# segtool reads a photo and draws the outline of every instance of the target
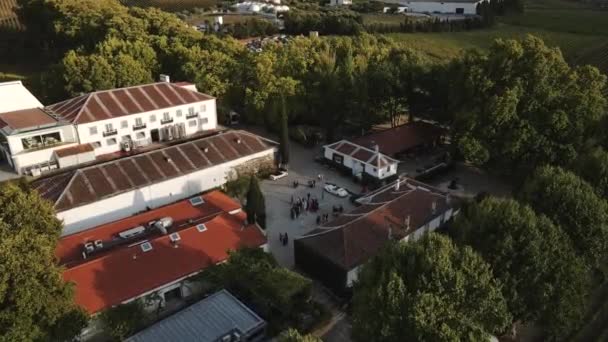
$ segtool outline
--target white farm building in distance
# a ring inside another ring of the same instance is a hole
[[[434,1],[430,0],[418,1],[396,0],[389,0],[388,3],[395,3],[401,6],[407,6],[407,12],[430,13],[454,14],[473,15],[477,14],[477,5],[486,0],[440,0]]]

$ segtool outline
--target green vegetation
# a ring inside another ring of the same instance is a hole
[[[578,254],[585,258],[590,268],[601,270],[608,251],[608,203],[596,194],[592,186],[578,177],[573,173],[558,167],[547,166],[538,169],[525,183],[520,194],[520,198],[531,205],[538,212],[544,214],[555,222],[559,223],[570,238]]]
[[[273,257],[259,248],[254,249],[242,249],[231,253],[227,262],[213,266],[197,276],[199,280],[208,285],[212,292],[225,288],[244,302],[269,322],[271,333],[277,333],[289,326],[301,326],[301,314],[310,313],[314,307],[311,301],[312,284],[310,280],[285,268],[279,267]]]
[[[463,247],[456,245],[447,237],[430,232],[419,240],[406,243],[395,243],[386,248],[381,254],[364,265],[354,289],[353,337],[358,341],[479,341],[488,340],[490,334],[503,332],[511,320],[504,297],[501,293],[501,283],[493,278],[489,265],[469,247]]]
[[[73,303],[73,286],[64,282],[61,275],[62,269],[57,265],[54,252],[63,225],[56,217],[52,205],[39,197],[38,193],[29,189],[24,182],[18,181],[0,184],[0,251],[0,335],[0,341],[44,341],[67,340],[76,336],[87,323],[87,315]]]
[[[512,177],[524,176],[539,166],[546,164],[565,166],[578,157],[580,151],[584,151],[595,138],[599,140],[601,133],[597,132],[597,126],[602,123],[606,115],[607,102],[602,93],[606,85],[606,76],[600,74],[597,69],[588,67],[570,68],[557,50],[546,47],[540,39],[530,37],[520,42],[512,41],[501,41],[494,44],[486,56],[473,52],[466,55],[454,74],[456,85],[451,99],[457,110],[452,121],[454,139],[465,159],[498,170]]]
[[[491,266],[494,276],[501,281],[503,294],[515,321],[533,323],[544,328],[549,336],[560,339],[566,337],[572,329],[578,327],[585,311],[586,295],[589,291],[590,280],[587,267],[576,255],[568,236],[544,215],[536,215],[532,209],[513,200],[507,200],[488,198],[479,203],[474,203],[466,207],[458,217],[450,233],[456,236],[457,241],[469,245],[483,257]]]
[[[247,200],[245,208],[247,215],[248,222],[252,224],[256,223],[260,225],[260,227],[265,228],[266,214],[265,200],[262,191],[261,191],[257,177],[254,175],[250,177],[249,189],[247,195]]]
[[[409,46],[427,54],[437,61],[445,61],[461,55],[466,49],[475,48],[487,49],[496,38],[511,39],[520,39],[529,34],[533,34],[541,38],[550,46],[560,47],[569,62],[582,65],[589,63],[598,67],[608,75],[608,22],[605,11],[601,11],[586,4],[562,0],[532,0],[526,2],[525,12],[521,14],[511,14],[498,18],[499,24],[491,28],[470,31],[458,32],[426,33],[410,33],[388,34],[392,39],[405,42]]]
[[[129,303],[119,305],[103,311],[100,315],[100,319],[104,326],[104,330],[116,341],[123,341],[126,337],[130,336],[143,327],[146,320],[143,304],[141,300],[136,300]]]
[[[297,330],[293,329],[290,328],[279,335],[277,339],[278,342],[322,342],[322,340],[314,336],[310,335],[301,335]]]

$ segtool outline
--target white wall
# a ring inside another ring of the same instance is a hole
[[[352,287],[354,282],[357,281],[358,278],[358,274],[362,266],[361,265],[354,268],[347,272],[347,276],[346,285],[348,287]]]
[[[136,133],[145,132],[145,139],[150,139],[150,134],[151,130],[160,128],[167,125],[174,125],[180,123],[185,123],[186,134],[190,135],[200,131],[215,129],[217,126],[216,103],[215,98],[190,104],[173,107],[165,108],[158,110],[135,114],[83,124],[77,125],[78,135],[81,143],[88,143],[101,142],[101,147],[96,149],[96,155],[112,153],[120,150],[120,144],[123,136],[130,135],[132,140],[137,140]],[[106,130],[105,126],[110,123],[117,130],[117,134],[105,138],[102,133]],[[132,130],[137,118],[141,118],[147,128],[136,130]],[[190,107],[193,107],[199,114],[198,119],[186,119]],[[161,124],[164,112],[169,112],[173,122],[165,125]],[[97,134],[90,134],[90,127],[97,127]],[[108,140],[114,138],[118,142],[113,145],[108,145]],[[122,128],[122,122],[127,120],[127,128]],[[189,121],[195,121],[197,125],[193,126],[189,125]],[[176,116],[178,109],[182,111],[181,117]],[[151,116],[155,116],[154,122],[151,122]],[[207,123],[203,124],[202,122],[206,117]]]
[[[93,151],[88,152],[80,153],[74,155],[66,156],[61,158],[57,158],[58,163],[60,168],[63,168],[76,165],[94,161],[96,159]]]
[[[435,12],[444,13],[456,13],[457,8],[464,8],[464,14],[476,14],[477,3],[472,3],[464,2],[460,3],[452,2],[419,2],[399,1],[400,4],[404,4],[408,6],[410,12],[427,12],[431,13]]]
[[[73,234],[86,229],[127,217],[146,209],[146,205],[153,208],[168,204],[191,196],[198,193],[223,185],[226,181],[227,176],[235,166],[257,158],[274,155],[274,148],[266,151],[261,152],[226,163],[154,184],[130,191],[92,203],[57,213],[57,217],[65,222],[62,236]]]
[[[349,156],[330,148],[326,147],[324,149],[324,157],[329,160],[333,161],[333,155],[337,154],[343,157],[343,165],[351,169],[355,168],[355,175],[360,171],[360,167],[361,161],[354,159]],[[389,177],[397,173],[397,163],[393,163],[391,168],[386,167],[381,169],[376,168],[369,164],[365,163],[363,170],[370,175],[377,178],[382,179]],[[374,172],[374,168],[376,169]]]

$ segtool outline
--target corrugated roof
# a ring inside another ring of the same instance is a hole
[[[349,156],[354,159],[380,168],[388,165],[391,163],[399,163],[399,161],[385,155],[380,152],[376,152],[372,147],[360,146],[346,140],[341,140],[341,141],[325,146],[325,147]]]
[[[401,177],[399,189],[396,189],[396,181],[359,199],[363,205],[325,224],[306,235],[296,239],[296,243],[302,244],[347,270],[362,264],[375,255],[386,243],[389,239],[389,224],[392,228],[390,232],[394,238],[403,238],[451,208],[447,195],[439,190],[409,178]],[[410,221],[409,229],[404,229],[407,216]],[[434,213],[432,209],[434,201],[436,206]]]
[[[187,200],[182,201],[121,220],[106,224],[63,238],[59,241],[55,255],[66,268],[62,275],[65,280],[75,283],[75,302],[91,313],[95,313],[197,272],[228,258],[228,251],[244,247],[259,247],[266,243],[266,239],[258,227],[254,225],[246,225],[243,215],[228,213],[240,208],[239,204],[221,192],[215,191],[203,196],[205,203],[194,206]],[[118,238],[118,233],[164,217],[171,217],[174,223],[168,230],[168,234],[178,232],[181,239],[177,246],[170,241],[169,235],[162,235],[158,230],[148,229],[134,240],[125,241]],[[112,246],[84,259],[82,255],[84,243],[102,240],[105,245]],[[152,250],[145,252],[141,249],[141,243],[147,242],[152,246]],[[205,224],[206,231],[200,232],[197,228],[197,224]]]
[[[80,124],[156,110],[213,99],[211,96],[191,90],[175,84],[163,82],[94,92],[60,102],[46,107],[46,108],[70,123]]]
[[[226,290],[222,290],[163,320],[127,339],[126,342],[164,342],[169,341],[192,342],[215,342],[236,329],[240,331],[242,335],[247,334],[265,325],[265,321]]]
[[[110,161],[34,180],[31,184],[34,189],[38,190],[42,197],[53,202],[57,211],[63,211],[90,203],[128,191],[224,163],[270,149],[275,147],[274,143],[256,135],[243,131],[229,131],[223,133],[136,155]]]

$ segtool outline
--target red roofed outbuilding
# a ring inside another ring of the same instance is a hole
[[[246,216],[237,202],[219,191],[213,192],[152,210],[121,220],[106,224],[62,238],[56,250],[56,256],[65,268],[63,275],[64,279],[75,284],[75,301],[92,315],[117,305],[154,293],[159,295],[161,305],[172,296],[189,297],[197,287],[188,282],[188,278],[215,264],[225,261],[228,257],[228,251],[246,247],[266,247],[266,238],[259,226],[246,224]],[[173,222],[163,231],[152,223],[168,217]],[[137,231],[134,236],[128,237],[128,232]]]

